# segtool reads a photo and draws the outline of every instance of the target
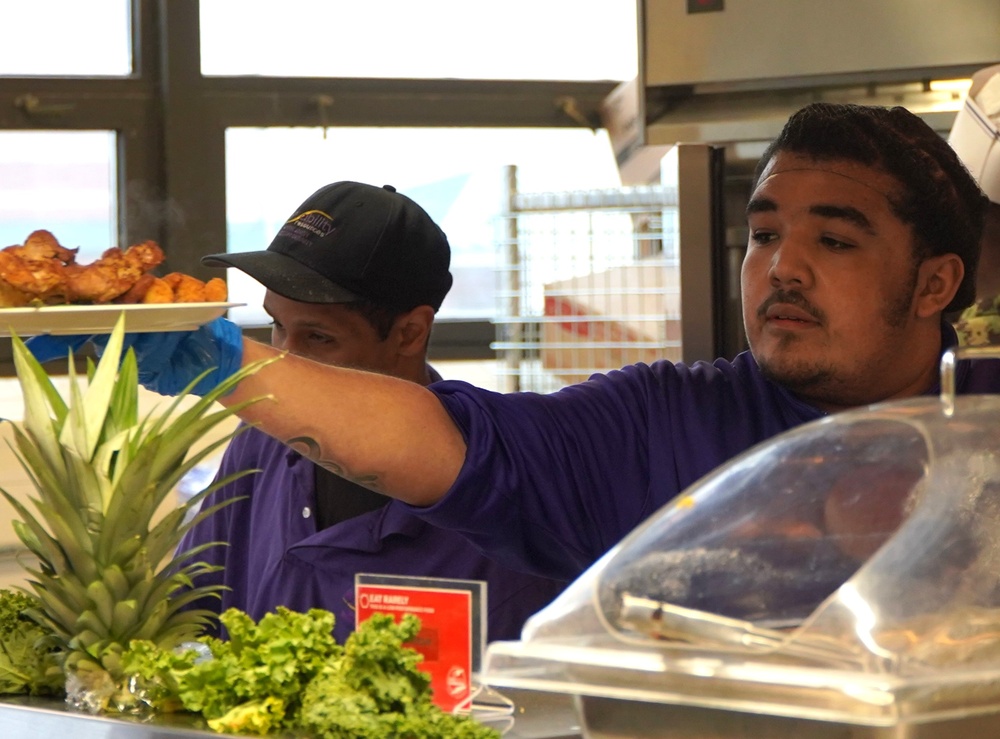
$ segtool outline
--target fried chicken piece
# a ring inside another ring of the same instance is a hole
[[[164,253],[160,247],[156,242],[148,240],[131,246],[126,250],[123,256],[127,264],[134,269],[139,269],[146,272],[161,264],[164,260]]]
[[[66,265],[57,259],[29,260],[18,255],[17,247],[8,247],[0,251],[0,278],[14,289],[30,295],[32,299],[58,302],[58,299],[65,296]]]
[[[118,259],[110,258],[105,262],[103,257],[91,265],[81,266],[71,271],[67,277],[66,284],[70,302],[107,303],[126,292],[137,281],[141,274],[122,273],[117,267]]]
[[[28,305],[31,301],[33,296],[18,289],[3,280],[0,280],[0,308],[21,307]]]
[[[70,249],[62,246],[51,232],[44,230],[37,230],[30,233],[23,245],[13,245],[3,250],[22,259],[33,262],[55,259],[64,264],[74,264],[78,249]]]
[[[5,283],[4,294],[0,301],[4,304],[24,304],[24,301],[65,302],[65,269],[74,263],[77,249],[64,248],[50,231],[36,230],[30,234],[23,245],[13,245],[0,250],[0,281]]]
[[[67,292],[70,302],[107,303],[122,295],[135,285],[144,274],[162,262],[164,257],[162,250],[155,242],[148,241],[130,247],[124,252],[115,247],[105,251],[100,259],[86,266],[76,265],[66,270],[68,274],[66,282]]]
[[[181,303],[206,302],[205,289],[205,284],[198,278],[178,272],[174,272],[167,275],[162,279],[172,287],[174,298],[174,302]]]
[[[174,298],[173,288],[163,279],[155,276],[140,302],[147,304],[153,304],[174,303]]]
[[[114,303],[129,304],[135,304],[143,302],[147,292],[157,278],[150,273],[145,273],[123,294],[114,299]]]
[[[205,284],[205,300],[208,302],[226,302],[228,298],[228,287],[226,281],[219,277],[215,277],[208,280]]]
[[[172,272],[162,278],[153,278],[150,284],[144,287],[145,292],[141,299],[142,303],[182,303],[205,302],[225,302],[228,294],[226,282],[220,278],[213,278],[206,282],[202,282],[198,278],[178,272]]]

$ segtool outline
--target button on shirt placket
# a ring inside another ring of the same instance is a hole
[[[293,520],[291,524],[291,529],[296,535],[286,542],[286,552],[301,541],[316,533],[315,504],[315,492],[311,465],[302,456],[295,452],[289,452],[286,459],[291,475],[292,483],[287,491],[290,509],[289,513]]]

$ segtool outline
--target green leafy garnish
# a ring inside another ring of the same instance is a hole
[[[138,677],[150,703],[162,711],[174,706],[203,715],[211,729],[221,733],[262,734],[281,732],[323,739],[419,739],[448,736],[463,739],[494,739],[499,733],[467,717],[446,714],[432,702],[429,677],[417,668],[423,656],[404,645],[420,631],[419,618],[408,614],[397,624],[390,615],[376,614],[366,621],[340,646],[331,637],[334,615],[318,608],[303,614],[281,607],[255,624],[245,613],[232,608],[219,617],[229,634],[228,642],[208,637],[199,641],[212,653],[209,658],[193,649],[184,652],[164,651],[150,642],[134,642],[123,656],[124,669]]]
[[[51,632],[42,627],[27,615],[26,611],[40,608],[38,601],[25,594],[11,590],[0,589],[0,694],[57,695],[63,692],[64,678],[56,657],[54,641]]]

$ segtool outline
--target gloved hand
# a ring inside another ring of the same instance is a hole
[[[203,372],[212,369],[188,392],[200,396],[206,394],[224,380],[239,370],[242,363],[243,345],[241,328],[222,316],[192,331],[163,332],[126,334],[125,347],[132,346],[136,356],[139,382],[149,390],[168,396],[181,394],[187,385]],[[107,336],[94,339],[99,352],[103,351]]]
[[[163,395],[179,395],[198,375],[207,370],[213,370],[199,381],[190,392],[197,395],[203,395],[241,368],[243,347],[241,328],[221,317],[192,331],[129,333],[124,336],[124,348],[132,347],[137,361],[139,382],[148,389]],[[70,350],[77,350],[88,341],[92,341],[99,357],[103,352],[108,337],[104,335],[85,335],[63,336],[39,335],[28,339],[25,344],[38,360],[43,362],[66,357]]]
[[[25,344],[39,362],[43,363],[56,359],[66,359],[70,351],[75,352],[94,337],[90,335],[36,335],[26,339]]]

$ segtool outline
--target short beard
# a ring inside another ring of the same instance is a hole
[[[758,364],[762,374],[765,378],[784,387],[797,396],[820,399],[826,399],[815,395],[815,389],[822,388],[827,388],[823,395],[829,394],[831,383],[835,383],[836,373],[833,367],[818,365],[806,365],[776,369],[765,361],[758,360]]]
[[[915,258],[911,264],[911,269],[904,288],[888,301],[886,305],[885,321],[887,326],[894,329],[902,328],[910,318],[915,290],[917,283],[920,264]]]
[[[834,376],[833,368],[816,365],[810,366],[776,367],[759,358],[757,360],[762,373],[769,380],[785,387],[795,394],[809,395],[809,388],[826,385]],[[784,290],[778,289],[756,309],[760,320],[766,320],[767,313],[771,305],[778,303],[789,304],[799,307],[821,323],[826,321],[825,315],[809,303],[801,293],[795,290]],[[786,336],[780,340],[778,350],[780,354],[793,347],[798,338],[794,336]]]
[[[767,379],[786,388],[795,395],[810,402],[832,405],[860,405],[872,402],[866,398],[867,387],[857,387],[857,383],[833,366],[816,364],[795,366],[778,369],[758,359],[758,365],[763,376]],[[910,317],[920,264],[914,259],[905,285],[886,300],[882,317],[887,329],[900,329],[905,326]],[[790,344],[797,339],[788,336],[783,342]]]

